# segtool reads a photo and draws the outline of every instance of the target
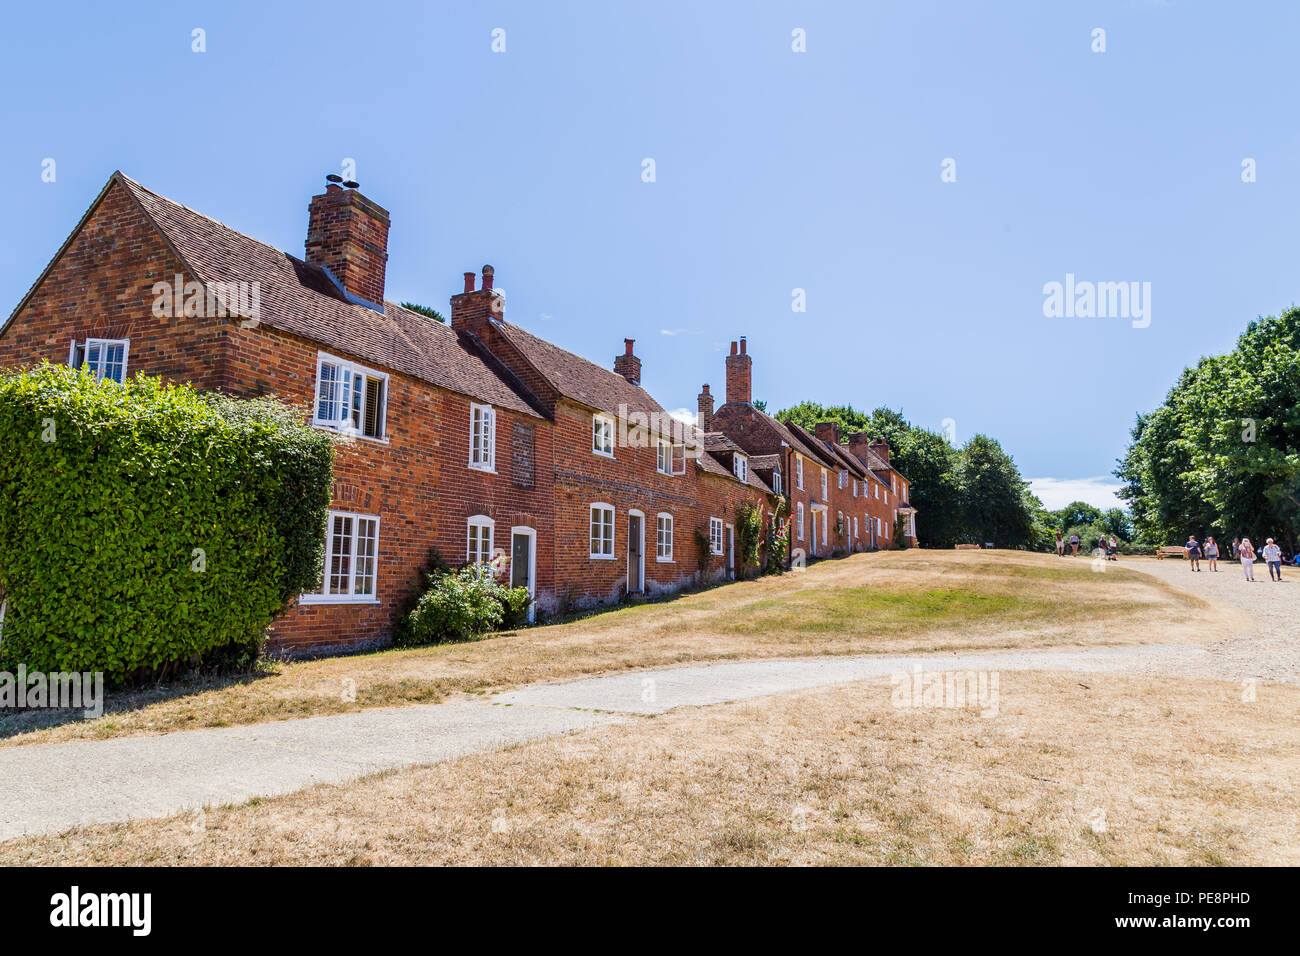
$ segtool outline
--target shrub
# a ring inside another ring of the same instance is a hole
[[[528,606],[529,596],[526,588],[508,588],[495,581],[491,566],[486,564],[472,564],[457,570],[427,574],[428,587],[397,631],[394,642],[400,646],[409,646],[471,640],[506,623],[508,614],[522,618]]]
[[[248,401],[212,396],[141,375],[122,385],[65,367],[46,365],[0,378],[0,587],[8,597],[0,665],[46,671],[102,671],[110,682],[171,671],[228,647],[236,660],[256,648],[272,618],[298,594],[319,584],[333,457],[331,437],[303,425],[301,415],[268,399]]]

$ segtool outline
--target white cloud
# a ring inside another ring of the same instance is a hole
[[[1086,478],[1027,478],[1034,494],[1038,496],[1048,510],[1057,510],[1074,501],[1082,501],[1104,510],[1111,508],[1127,508],[1126,503],[1117,497],[1117,491],[1123,486],[1108,475]]]
[[[675,329],[661,329],[661,334],[665,336],[676,336],[682,334],[697,334],[686,328],[677,328]]]
[[[683,407],[667,412],[671,417],[688,425],[695,425],[697,422],[697,413],[689,409]]]

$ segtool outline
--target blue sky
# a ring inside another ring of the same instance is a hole
[[[1157,405],[1183,365],[1228,349],[1249,320],[1291,306],[1300,283],[1290,212],[1300,206],[1300,144],[1294,59],[1300,4],[1122,3],[544,3],[83,3],[10,6],[0,48],[7,226],[0,241],[0,313],[14,307],[113,170],[295,255],[302,255],[308,198],[350,157],[364,192],[392,211],[387,297],[445,307],[463,272],[492,262],[511,320],[599,362],[611,362],[625,336],[636,337],[646,385],[666,407],[692,406],[703,381],[722,391],[725,343],[748,335],[757,394],[774,410],[804,400],[900,408],[914,422],[937,429],[950,417],[961,441],[980,431],[997,437],[1053,504],[1078,492],[1105,504],[1106,492],[1087,480],[1111,473],[1137,412]],[[1140,329],[1124,318],[1045,318],[1043,286],[1070,273],[1082,281],[1151,282],[1151,325]],[[205,30],[206,53],[192,53],[192,29]],[[807,312],[791,311],[793,289],[805,289]],[[791,50],[794,29],[806,31],[806,53]],[[1245,158],[1255,160],[1257,182],[1241,181]],[[42,182],[43,159],[55,159],[56,181]],[[1093,29],[1105,29],[1106,52],[1093,52]],[[505,53],[491,51],[495,28],[505,30]],[[956,182],[940,180],[946,158],[955,160]],[[642,181],[643,159],[655,160],[655,182]]]

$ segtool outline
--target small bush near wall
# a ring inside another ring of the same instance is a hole
[[[432,573],[427,576],[427,589],[419,598],[415,607],[400,625],[395,636],[397,646],[413,646],[471,640],[501,626],[514,627],[524,622],[530,598],[527,587],[509,588],[495,581],[494,568],[489,564],[471,564],[459,569]]]
[[[0,585],[9,600],[0,643],[0,667],[47,671],[101,671],[112,682],[168,672],[207,658],[245,659],[257,647],[268,624],[298,593],[318,587],[333,462],[332,438],[303,424],[303,414],[269,400],[245,401],[202,393],[141,375],[121,385],[64,366],[46,365],[0,378]]]

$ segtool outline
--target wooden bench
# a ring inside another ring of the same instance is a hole
[[[1157,548],[1156,552],[1156,558],[1162,560],[1166,557],[1172,557],[1185,558],[1187,553],[1187,548],[1180,546],[1165,546]]]
[[[957,544],[953,547],[957,550],[979,550],[980,546],[977,544]]]

